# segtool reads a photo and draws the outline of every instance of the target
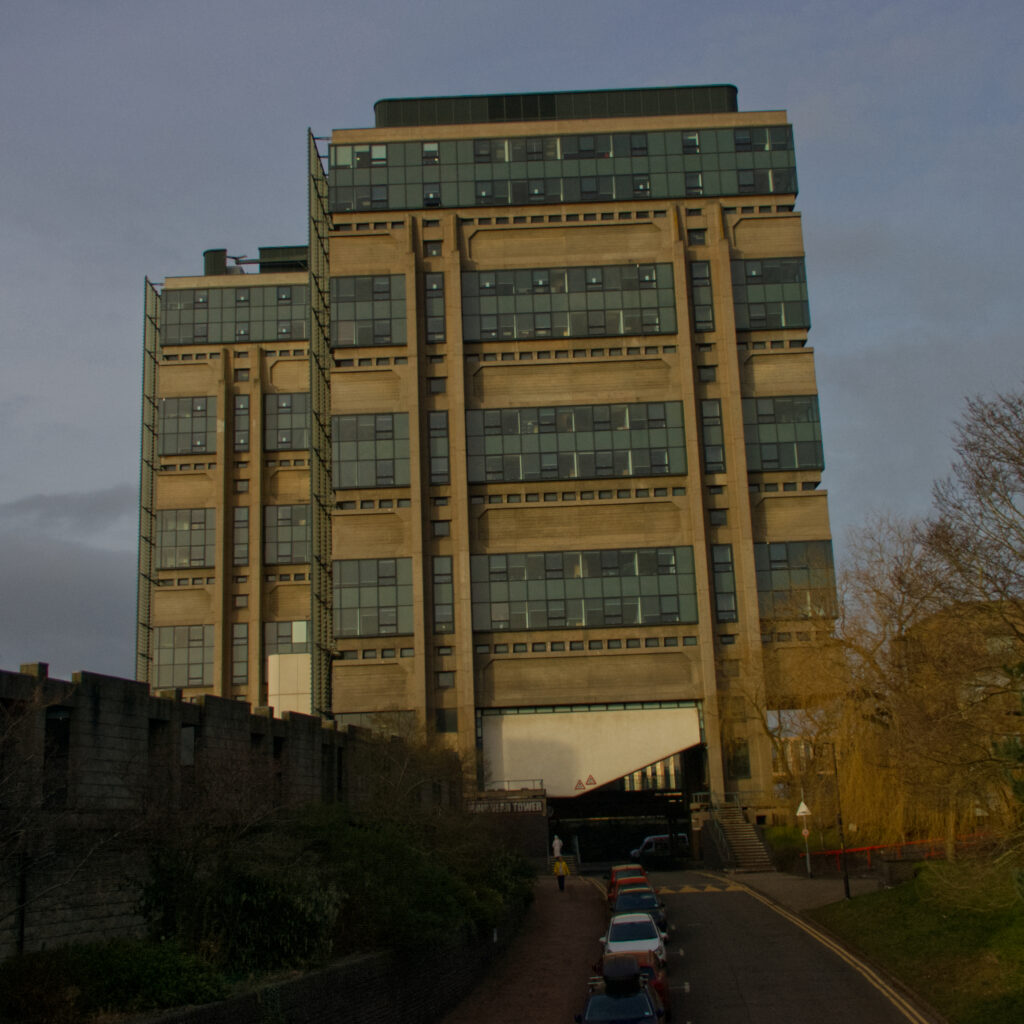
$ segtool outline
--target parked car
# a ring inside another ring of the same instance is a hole
[[[606,897],[610,908],[614,902],[617,890],[627,883],[633,885],[649,885],[645,870],[639,863],[623,864],[613,866],[610,872]]]
[[[618,953],[651,952],[657,959],[664,960],[666,935],[658,927],[649,913],[624,913],[614,915],[611,919],[606,933],[600,937],[605,954]]]
[[[596,1024],[600,1022],[613,1022],[617,1024],[654,1024],[665,1015],[665,1009],[654,986],[647,983],[637,957],[622,955],[609,955],[602,961],[600,977],[592,978],[582,1013],[576,1015],[575,1020],[580,1024]]]
[[[676,833],[671,837],[667,834],[652,835],[645,837],[640,846],[630,852],[630,856],[636,861],[646,866],[668,866],[689,855],[689,837],[684,833]]]
[[[645,875],[646,871],[642,864],[638,862],[613,865],[608,876],[610,885],[614,883],[619,875],[624,874],[640,874]]]
[[[656,993],[664,1009],[666,1019],[671,1015],[670,994],[665,966],[650,953],[639,952],[630,954],[610,954],[602,958],[597,970],[603,977],[606,972],[613,974],[617,971],[616,962],[621,961],[626,965],[622,970],[628,970],[630,963],[635,963],[640,977],[640,981]]]
[[[645,912],[651,915],[660,931],[667,933],[668,929],[664,902],[660,901],[654,891],[648,888],[634,888],[630,887],[618,890],[612,909],[615,914],[622,913]]]
[[[627,888],[643,888],[652,889],[646,874],[621,874],[610,883],[606,894],[609,910],[613,905],[620,891]]]

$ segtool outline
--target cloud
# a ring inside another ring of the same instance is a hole
[[[28,540],[58,539],[77,547],[132,552],[136,545],[138,514],[138,491],[132,487],[121,485],[97,491],[51,495],[37,494],[0,505],[0,533],[7,547],[13,534]]]
[[[15,503],[20,507],[18,521],[4,517],[0,538],[0,579],[4,580],[0,632],[0,667],[15,669],[26,662],[49,662],[51,675],[68,679],[74,671],[85,670],[131,678],[134,674],[134,644],[136,561],[134,551],[105,551],[46,533],[55,523],[52,519],[45,529],[37,529],[27,516],[37,498]],[[95,521],[98,512],[85,515],[76,521]]]

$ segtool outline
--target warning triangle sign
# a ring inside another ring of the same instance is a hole
[[[587,777],[586,784],[588,786],[596,786],[596,780],[592,774]]]
[[[583,781],[579,778],[575,786],[575,790],[584,790],[585,788]]]

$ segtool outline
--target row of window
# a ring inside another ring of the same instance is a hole
[[[632,625],[695,623],[697,619],[696,582],[691,547],[534,552],[471,556],[473,630],[482,632]],[[412,558],[339,560],[334,562],[334,636],[340,638],[414,634]],[[754,554],[761,619],[795,619],[836,615],[835,584],[831,543],[827,541],[755,543]],[[155,679],[156,686],[204,686],[212,681],[214,630],[213,625],[158,626],[154,631]],[[711,546],[716,621],[736,621],[736,588],[731,545]],[[435,633],[452,632],[455,624],[451,557],[438,556],[432,562]],[[307,621],[264,623],[264,654],[308,653]],[[235,683],[245,682],[248,635],[245,625],[232,626],[232,670]],[[572,641],[570,649],[583,649],[583,641]],[[286,528],[279,518],[276,529]]]
[[[481,179],[480,168],[476,169],[476,180],[401,184],[366,183],[331,187],[329,195],[331,212],[364,212],[378,210],[520,206],[543,204],[659,200],[740,195],[796,194],[797,188],[795,167],[751,169],[701,170],[615,174],[598,174],[596,167],[588,175],[509,178],[499,174]],[[720,162],[714,158],[695,161],[705,164]]]
[[[531,270],[466,272],[462,276],[463,337],[465,342],[556,337],[616,336],[675,333],[677,329],[671,264],[544,268]],[[368,275],[331,278],[331,347],[406,345],[407,340],[405,279],[403,275]],[[733,294],[738,330],[810,326],[803,259],[733,261]],[[300,318],[290,303],[284,307],[246,307],[241,315],[236,306],[167,311],[181,322],[162,325],[162,344],[260,342],[308,336],[308,304],[304,298]],[[710,270],[707,261],[690,264],[691,301],[697,332],[714,330]],[[442,273],[425,274],[426,340],[434,344],[445,340],[444,285]],[[163,301],[170,304],[171,297],[207,292],[164,292]],[[278,288],[234,289],[238,291],[273,294]],[[264,311],[264,319],[251,315]]]
[[[162,346],[201,343],[228,344],[238,342],[268,342],[284,339],[304,339],[309,337],[309,308],[308,285],[280,285],[203,289],[164,289],[160,299],[160,341]]]
[[[603,626],[697,622],[696,584],[691,547],[668,548],[595,550],[568,552],[543,552],[471,556],[471,587],[473,630],[483,631],[570,628],[576,626]]]
[[[194,509],[161,510],[156,513],[156,566],[160,571],[188,567],[211,567],[215,565],[215,509]],[[309,505],[269,505],[264,507],[264,537],[263,562],[267,565],[285,565],[308,564],[310,560],[311,525]],[[232,564],[236,566],[247,565],[249,561],[249,509],[243,505],[232,509]]]
[[[467,412],[467,470],[470,483],[683,474],[687,471],[681,402],[475,410]]]
[[[677,333],[677,325],[672,264],[627,264],[623,265],[534,268],[530,270],[472,271],[462,273],[462,336],[466,343],[556,337],[624,336]],[[332,347],[405,345],[406,341],[406,293],[403,275],[332,278]],[[810,326],[804,263],[800,257],[770,260],[736,260],[732,265],[734,311],[739,331]],[[691,302],[695,332],[709,332],[715,330],[710,263],[696,260],[689,265]],[[427,274],[427,341],[445,340],[443,274]]]
[[[697,638],[694,634],[685,636],[639,637],[561,641],[540,641],[486,644],[474,644],[474,654],[488,654],[492,652],[496,655],[555,652],[553,653],[604,650],[613,650],[689,646],[697,646]]]
[[[774,127],[443,141],[330,146],[329,207],[332,212],[393,209],[597,201],[754,193],[796,193],[796,177],[790,128],[784,125]]]
[[[686,474],[686,464],[681,402],[669,402],[470,410],[466,412],[468,477],[471,483]],[[366,413],[332,417],[333,482],[335,489],[406,486],[411,482],[408,413]],[[824,468],[817,396],[781,396],[742,399],[749,471],[779,471]],[[215,451],[216,399],[211,396],[160,400],[160,455]],[[310,434],[309,393],[275,393],[264,396],[264,448],[268,451],[308,450]],[[706,472],[725,472],[724,439],[720,399],[701,401],[702,445]],[[448,421],[444,410],[428,413],[430,483],[441,484],[449,481]],[[249,450],[249,396],[234,396],[234,451]]]
[[[614,266],[539,268],[534,270],[465,272],[462,276],[463,339],[468,342],[553,337],[617,336],[676,333],[677,328],[671,264]],[[331,347],[406,345],[407,340],[405,279],[403,275],[369,275],[331,278]],[[733,261],[734,302],[739,330],[810,326],[802,259]],[[176,333],[167,324],[162,335],[163,343],[259,341],[308,336],[307,320],[275,319],[264,322],[252,320],[186,324]],[[714,330],[710,269],[706,260],[690,264],[691,301],[697,332]],[[433,343],[445,341],[444,289],[443,274],[425,274],[426,340]]]
[[[789,152],[793,147],[791,127],[787,124],[774,126],[619,133],[595,133],[554,136],[521,136],[509,138],[480,138],[463,140],[331,145],[329,152],[329,169],[365,169],[384,167],[446,166],[464,164],[532,162],[559,160],[613,159],[722,153]]]
[[[463,272],[462,277],[462,316],[463,340],[468,342],[553,337],[620,336],[677,332],[672,264],[627,264],[607,266],[538,268],[532,270]]]

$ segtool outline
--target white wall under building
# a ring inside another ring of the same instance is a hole
[[[700,715],[696,707],[604,711],[600,710],[548,713],[483,715],[483,746],[487,775],[496,785],[511,780],[538,780],[550,797],[576,796],[702,742]]]

